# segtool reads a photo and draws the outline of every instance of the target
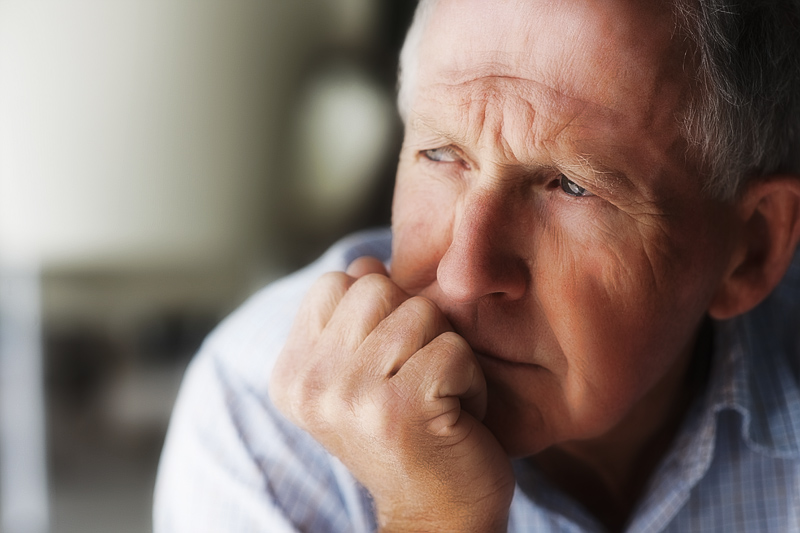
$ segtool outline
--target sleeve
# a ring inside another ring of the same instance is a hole
[[[344,532],[373,530],[368,496],[340,463],[329,455],[305,433],[286,422],[264,397],[251,393],[225,375],[214,357],[203,354],[190,367],[176,405],[159,469],[154,498],[154,529],[155,533],[182,532],[283,532],[306,531]]]
[[[173,414],[159,467],[155,489],[153,515],[155,533],[252,532],[367,532],[375,529],[372,507],[367,493],[340,463],[307,434],[290,423],[272,406],[265,388],[257,387],[230,368],[218,354],[209,349],[197,355],[187,371]]]
[[[369,496],[340,462],[329,454],[306,433],[287,421],[273,406],[268,395],[269,376],[306,289],[324,272],[344,268],[352,255],[389,249],[385,230],[376,239],[356,238],[334,248],[316,264],[261,291],[223,323],[206,341],[188,369],[174,409],[160,463],[155,487],[153,517],[155,533],[252,532],[368,532],[377,529]]]
[[[234,413],[228,410],[231,393],[215,373],[212,357],[197,358],[189,368],[176,405],[159,467],[154,500],[154,531],[162,533],[170,532],[255,531],[291,532],[296,530],[267,492],[262,474],[238,432]]]

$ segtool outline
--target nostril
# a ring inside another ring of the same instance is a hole
[[[437,281],[443,293],[454,302],[465,303],[476,301],[489,295],[494,295],[507,299],[519,299],[526,293],[530,276],[524,258],[528,255],[530,242],[520,240],[518,236],[524,234],[518,224],[510,224],[509,220],[517,220],[514,199],[509,200],[502,190],[482,189],[471,194],[454,222],[452,238],[438,265],[437,272]]]
[[[467,303],[475,301],[489,295],[497,295],[509,299],[521,299],[527,291],[529,277],[524,261],[503,256],[502,252],[489,250],[484,251],[474,248],[457,246],[454,242],[440,261],[437,272],[437,281],[443,293],[454,302]]]

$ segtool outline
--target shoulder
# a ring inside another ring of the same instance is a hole
[[[284,344],[303,297],[315,281],[326,272],[342,271],[356,258],[365,255],[371,255],[388,262],[391,249],[391,235],[388,228],[355,233],[339,241],[314,263],[263,288],[248,299],[244,304],[221,323],[205,342],[198,357],[212,356],[229,372],[237,375],[248,382],[255,390],[265,390],[276,358]]]
[[[710,397],[715,413],[729,409],[742,415],[734,425],[747,449],[769,457],[800,460],[800,254],[797,254],[783,280],[768,298],[748,313],[717,325],[715,366]]]
[[[760,305],[742,318],[749,328],[752,336],[756,338],[755,344],[762,348],[761,352],[769,352],[785,359],[795,383],[800,382],[800,250],[799,248],[783,279],[770,296]]]
[[[339,242],[314,264],[259,291],[226,319],[207,339],[188,369],[175,406],[160,465],[155,494],[154,517],[156,531],[210,531],[237,529],[281,531],[308,530],[350,531],[371,528],[371,517],[366,497],[349,474],[308,435],[288,422],[272,406],[267,387],[272,367],[284,343],[303,296],[314,281],[325,272],[344,269],[355,257],[369,253],[387,261],[391,241],[388,231],[374,231],[354,235]]]

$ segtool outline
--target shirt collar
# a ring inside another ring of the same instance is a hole
[[[713,348],[710,374],[704,393],[699,396],[687,415],[670,452],[654,474],[652,483],[634,515],[630,530],[658,530],[682,509],[691,490],[708,471],[715,453],[719,419],[724,411],[739,413],[739,434],[745,446],[757,453],[783,458],[800,458],[800,396],[797,367],[800,363],[800,254],[798,254],[787,276],[772,296],[754,310],[739,318],[713,324]],[[528,463],[516,462],[518,489],[513,516],[537,515],[524,495],[536,500],[538,504],[563,520],[569,515],[572,524],[579,524],[587,530],[602,528],[575,503],[551,487]]]
[[[781,458],[800,458],[800,394],[798,368],[800,361],[800,251],[799,249],[783,280],[766,300],[750,312],[729,321],[716,324],[715,368],[709,393],[711,411],[716,415],[725,410],[732,410],[741,414],[741,436],[748,447],[758,453]]]
[[[800,357],[800,323],[800,262],[795,261],[794,269],[770,298],[751,312],[732,320],[713,323],[714,333],[711,371],[705,391],[695,402],[687,415],[670,452],[655,473],[652,484],[635,515],[630,530],[657,530],[674,517],[684,505],[692,489],[708,471],[716,453],[721,453],[717,448],[717,436],[725,412],[738,413],[736,434],[741,436],[741,444],[756,453],[778,458],[800,458],[800,396],[796,363]]]
[[[741,415],[741,438],[752,451],[774,457],[800,459],[800,393],[795,366],[791,363],[798,358],[796,346],[800,331],[797,323],[798,311],[784,304],[786,287],[785,283],[768,300],[744,316],[716,325],[715,367],[709,389],[710,411],[717,417],[723,410],[733,410]]]

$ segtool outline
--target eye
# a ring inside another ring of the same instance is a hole
[[[574,197],[586,197],[595,196],[593,194],[566,177],[562,174],[560,177],[560,186],[563,191],[567,194]]]
[[[461,162],[462,160],[458,153],[451,147],[443,147],[439,148],[425,150],[421,152],[424,157],[433,162],[442,162],[446,163]]]

